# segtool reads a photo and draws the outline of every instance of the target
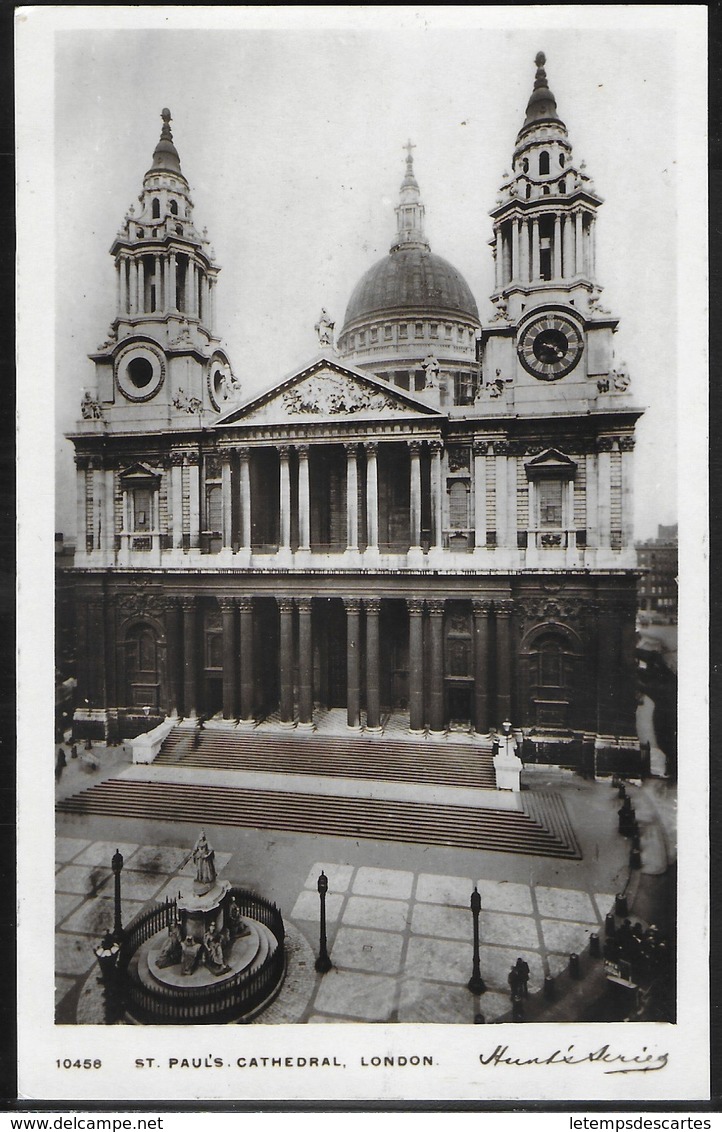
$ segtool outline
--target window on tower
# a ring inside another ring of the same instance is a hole
[[[524,158],[523,160],[522,167],[524,173],[528,173],[529,169],[529,162],[528,158]]]
[[[169,209],[170,213],[174,216],[178,216],[178,205],[175,200],[171,200],[169,205]]]
[[[561,195],[566,194],[566,183],[564,179],[559,182],[558,190]]]
[[[559,164],[562,169],[565,165],[565,155],[562,153],[560,153],[559,158]]]
[[[531,185],[527,183],[525,192],[526,196],[526,199],[530,199],[531,195]]]
[[[160,202],[158,198],[153,198],[152,205],[152,218],[156,219],[160,217]]]
[[[548,175],[550,166],[549,155],[547,151],[542,151],[539,156],[539,175]]]

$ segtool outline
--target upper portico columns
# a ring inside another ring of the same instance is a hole
[[[290,446],[282,445],[278,448],[280,465],[280,550],[290,551],[291,543],[291,498],[290,475]]]
[[[378,464],[377,456],[378,448],[377,442],[368,442],[364,444],[366,455],[366,514],[367,550],[378,551],[379,543],[379,520],[378,516],[379,506]]]
[[[358,551],[358,466],[357,461],[358,447],[357,442],[344,444],[347,460],[346,496],[347,510],[347,551]]]
[[[300,443],[297,447],[298,461],[298,510],[299,551],[310,551],[310,489],[309,466],[309,445]]]
[[[421,543],[421,441],[412,440],[408,442],[410,457],[410,541],[412,550],[420,549]]]

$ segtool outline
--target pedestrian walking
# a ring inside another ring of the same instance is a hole
[[[515,968],[517,972],[519,991],[523,997],[528,997],[528,983],[530,971],[528,963],[520,956],[517,960]]]
[[[515,998],[520,997],[520,986],[519,973],[516,966],[512,966],[508,975],[508,982],[512,999],[513,1002]]]
[[[58,749],[55,767],[55,777],[56,787],[60,782],[63,771],[67,764],[64,750],[60,746]]]

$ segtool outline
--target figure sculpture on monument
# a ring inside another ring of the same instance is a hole
[[[181,975],[189,975],[193,973],[197,965],[201,944],[188,934],[181,944]]]
[[[425,372],[425,389],[428,390],[438,388],[438,381],[440,369],[439,363],[433,353],[429,353],[421,364]]]
[[[333,346],[333,334],[335,323],[329,317],[326,308],[322,308],[321,314],[319,320],[315,326],[320,346]]]
[[[215,921],[212,921],[203,937],[204,953],[204,961],[207,968],[215,975],[227,973],[229,968],[224,959],[221,934],[217,931]]]
[[[243,920],[235,898],[231,896],[227,911],[229,926],[230,938],[232,940],[241,936],[249,934],[249,929]]]
[[[192,858],[196,868],[196,875],[194,885],[194,889],[200,894],[209,890],[214,884],[216,879],[215,856],[214,851],[209,845],[204,831],[202,830],[193,849]]]
[[[163,945],[156,961],[156,965],[160,968],[170,967],[182,961],[183,944],[180,927],[178,921],[174,921],[169,925],[168,932],[168,938]]]

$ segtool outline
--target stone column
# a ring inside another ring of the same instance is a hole
[[[179,452],[172,452],[170,457],[171,469],[170,473],[171,483],[172,521],[173,549],[181,550],[183,546],[183,455]]]
[[[506,547],[508,543],[507,504],[507,442],[494,442],[496,480],[495,489],[496,519],[496,547]]]
[[[347,645],[347,722],[349,727],[358,728],[360,724],[360,599],[343,599],[346,611]]]
[[[586,490],[585,494],[586,516],[586,543],[587,547],[593,548],[598,546],[598,480],[597,457],[596,453],[590,452],[585,456],[586,466]]]
[[[183,616],[183,647],[184,681],[183,708],[185,717],[194,717],[197,712],[197,694],[198,634],[196,600],[192,597],[184,597],[181,601]]]
[[[224,549],[232,547],[232,470],[231,461],[232,455],[229,449],[222,452],[222,499],[223,535],[222,544]]]
[[[118,272],[118,311],[121,316],[125,316],[128,311],[127,261],[127,257],[121,256],[117,260]]]
[[[293,682],[294,670],[293,641],[293,600],[289,598],[277,598],[280,615],[280,722],[292,726],[294,719],[294,686]]]
[[[138,307],[139,313],[146,313],[145,292],[145,263],[142,255],[138,260]]]
[[[377,456],[378,446],[376,442],[369,442],[364,445],[366,456],[366,515],[367,549],[377,551],[379,543],[378,490],[378,465]]]
[[[298,598],[297,602],[299,622],[299,721],[300,725],[311,726],[313,719],[313,656],[312,633],[312,598]]]
[[[347,537],[347,550],[358,551],[358,483],[357,450],[358,446],[355,442],[345,444],[347,462],[346,485]]]
[[[421,472],[420,463],[421,441],[409,441],[410,457],[410,540],[412,549],[420,549],[421,539]]]
[[[597,622],[597,732],[603,735],[613,735],[618,733],[619,677],[620,658],[618,645],[619,641],[618,621],[611,603],[600,602],[596,604],[599,611]]]
[[[75,456],[76,472],[76,533],[77,550],[79,554],[85,554],[87,550],[86,507],[86,478],[88,463],[88,456]]]
[[[130,260],[130,313],[135,315],[138,311],[138,268],[136,258]]]
[[[309,466],[309,445],[303,444],[297,446],[298,460],[298,499],[299,531],[299,551],[309,551],[311,547],[310,540],[310,489]]]
[[[511,223],[512,229],[512,253],[511,274],[512,280],[520,281],[519,258],[519,223],[516,218],[512,218]]]
[[[192,261],[189,255],[186,270],[184,284],[184,306],[186,315],[190,317],[192,313]]]
[[[170,258],[164,257],[162,261],[163,267],[163,296],[164,300],[163,309],[166,312],[171,310],[171,289],[170,266]]]
[[[487,542],[486,487],[486,461],[487,443],[474,440],[473,445],[474,471],[474,512],[475,548],[484,548]]]
[[[105,522],[103,510],[104,498],[104,475],[101,458],[97,457],[91,460],[92,476],[92,546],[94,551],[101,549]]]
[[[442,465],[441,461],[443,445],[441,441],[432,440],[429,445],[432,457],[431,480],[432,507],[433,517],[433,546],[439,550],[443,549],[443,501],[442,478]]]
[[[113,466],[107,462],[104,474],[104,534],[103,543],[106,553],[112,557],[115,551],[115,506],[114,473]]]
[[[166,689],[167,697],[166,710],[168,715],[177,715],[181,713],[182,697],[181,664],[182,614],[181,607],[177,601],[168,598],[164,605],[164,616],[166,640]]]
[[[253,622],[253,599],[249,596],[244,596],[239,599],[240,641],[240,704],[241,718],[246,721],[254,720],[254,645]]]
[[[554,218],[554,236],[553,259],[553,272],[554,278],[558,280],[562,277],[562,247],[561,224],[561,217],[557,213]]]
[[[291,542],[291,502],[290,479],[290,446],[279,446],[280,474],[280,548],[284,550],[290,550]]]
[[[407,599],[407,605],[409,613],[409,691],[410,731],[418,733],[424,731],[424,665],[423,642],[423,618],[424,604],[423,600],[413,599]]]
[[[512,453],[507,459],[506,473],[507,485],[506,530],[507,531],[506,544],[509,548],[516,549],[518,544],[517,535],[517,456]]]
[[[537,549],[538,541],[538,524],[536,490],[536,483],[534,479],[528,479],[528,513],[527,536],[527,565],[531,565],[531,559],[529,552]]]
[[[580,210],[575,213],[575,275],[583,275],[585,271],[583,235],[583,212]]]
[[[512,271],[511,258],[511,245],[509,232],[504,232],[502,225],[502,284],[508,284],[511,280]]]
[[[634,468],[634,451],[635,441],[633,436],[625,436],[620,438],[619,445],[621,453],[621,479],[622,489],[621,510],[622,532],[622,547],[627,548],[633,546],[634,536],[633,492]]]
[[[531,281],[537,281],[540,277],[540,249],[539,222],[538,218],[532,218],[532,264]]]
[[[366,729],[370,731],[381,731],[380,683],[380,648],[379,627],[380,599],[364,599],[366,631]]]
[[[198,452],[189,452],[187,456],[189,483],[190,536],[189,541],[191,548],[198,548],[200,541],[200,457]]]
[[[242,550],[251,550],[251,492],[250,465],[251,449],[245,446],[238,449],[240,464],[240,542]]]
[[[574,479],[570,478],[567,482],[566,489],[566,520],[565,525],[568,532],[568,544],[570,548],[574,549],[576,545],[576,538],[575,533],[576,527],[574,514],[575,506],[575,486]]]
[[[501,226],[499,225],[496,230],[495,237],[495,285],[497,291],[503,287],[503,260],[502,237]]]
[[[588,228],[588,271],[590,278],[594,279],[595,275],[595,233],[596,217],[591,213]]]
[[[169,257],[169,283],[170,291],[168,309],[175,311],[177,310],[177,271],[176,254],[172,252]]]
[[[563,219],[563,238],[562,242],[563,252],[563,277],[568,279],[574,276],[574,258],[573,254],[574,238],[573,223],[572,216],[567,213]]]
[[[597,499],[599,532],[599,547],[608,549],[611,543],[611,454],[614,442],[612,437],[599,437],[597,441],[598,455],[597,459],[598,469],[598,495]]]
[[[237,658],[238,654],[236,640],[236,603],[233,598],[223,597],[219,600],[222,616],[223,659],[223,716],[227,719],[235,718],[237,714]]]
[[[511,618],[514,603],[510,600],[501,600],[494,603],[496,624],[496,670],[497,674],[496,725],[500,726],[503,721],[510,719],[511,705]]]
[[[521,221],[520,232],[520,281],[526,283],[530,281],[530,270],[529,221],[525,219]]]
[[[431,663],[428,713],[430,730],[434,733],[443,733],[445,729],[444,712],[444,653],[443,630],[444,608],[444,600],[432,600],[427,602],[427,608],[429,612],[430,644],[430,659]]]
[[[474,707],[475,731],[480,734],[487,734],[490,728],[489,709],[489,620],[492,604],[489,600],[473,600],[474,631]]]
[[[163,298],[162,287],[163,283],[161,262],[159,254],[154,254],[154,263],[153,280],[155,288],[155,312],[163,311]]]

